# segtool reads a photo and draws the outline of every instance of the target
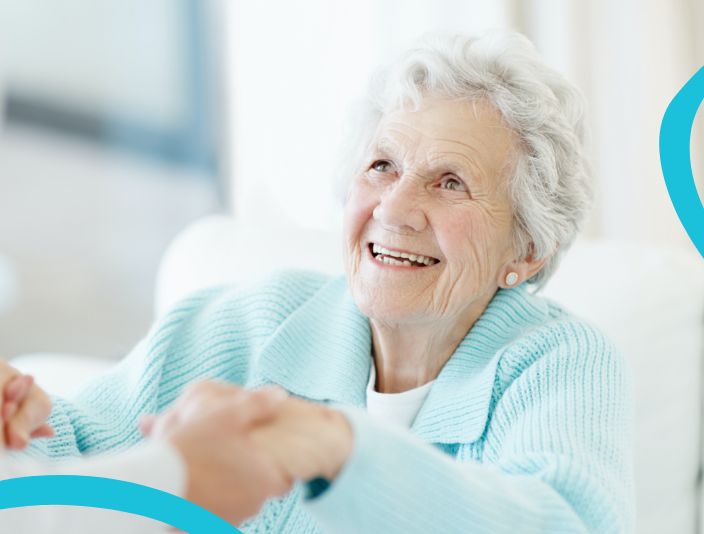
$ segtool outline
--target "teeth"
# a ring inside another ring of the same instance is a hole
[[[431,258],[419,255],[391,250],[383,247],[373,242],[372,247],[373,253],[385,256],[383,257],[376,257],[377,260],[385,264],[411,266],[414,265],[410,262],[415,262],[423,264],[427,266],[434,265],[438,261]],[[399,258],[399,260],[393,259],[395,258]]]
[[[402,265],[411,266],[411,263],[407,261],[402,262],[389,257],[387,256],[383,256],[385,257],[377,257],[376,259],[381,262],[385,264],[394,265],[398,265],[398,266]]]
[[[384,248],[382,248],[382,254],[391,256],[399,258],[403,258],[404,254],[400,252],[395,251]],[[404,256],[407,257],[407,255]]]

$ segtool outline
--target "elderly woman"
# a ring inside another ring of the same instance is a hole
[[[252,432],[251,440],[290,480],[301,480],[285,498],[272,499],[243,527],[246,532],[440,532],[623,532],[633,528],[629,379],[621,357],[600,332],[527,289],[545,284],[576,235],[590,203],[590,186],[582,143],[582,101],[573,87],[541,61],[529,43],[517,34],[495,34],[476,39],[454,36],[425,39],[372,83],[350,172],[345,207],[344,246],[346,277],[335,279],[311,272],[282,272],[250,287],[208,289],[183,300],[116,368],[71,401],[56,399],[50,419],[56,436],[35,446],[49,455],[62,456],[127,447],[140,439],[137,422],[141,414],[163,411],[189,382],[211,377],[250,388],[276,383],[293,394],[273,420]]]

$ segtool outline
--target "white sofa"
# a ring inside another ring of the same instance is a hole
[[[704,355],[704,260],[692,253],[644,244],[609,241],[582,241],[573,247],[544,293],[603,329],[624,352],[633,370],[637,403],[635,460],[638,507],[638,533],[643,534],[684,533],[704,532],[698,523],[701,509],[702,429],[700,413],[702,402],[702,363]],[[195,223],[177,236],[164,256],[158,276],[155,300],[156,314],[161,314],[179,298],[196,289],[216,284],[254,278],[272,269],[290,266],[309,268],[331,273],[342,272],[339,238],[336,233],[300,229],[290,222],[240,224],[226,216],[211,216]],[[14,360],[17,365],[35,374],[39,382],[52,392],[69,393],[89,376],[103,369],[106,363],[65,355],[26,355]]]

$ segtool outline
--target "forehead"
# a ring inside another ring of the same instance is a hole
[[[505,122],[499,112],[489,103],[483,100],[474,101],[426,98],[417,110],[396,109],[382,116],[372,145],[377,149],[404,153],[399,156],[415,159],[440,158],[448,157],[461,160],[466,160],[473,165],[479,166],[483,172],[492,174],[501,171],[513,160],[512,156],[518,145],[516,135]]]

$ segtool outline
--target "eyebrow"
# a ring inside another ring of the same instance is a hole
[[[395,142],[391,139],[387,137],[384,137],[377,140],[372,144],[370,148],[370,152],[375,153],[380,153],[390,155],[398,151],[399,144]]]
[[[466,177],[475,181],[479,179],[483,176],[483,172],[480,167],[467,156],[457,153],[451,153],[449,156],[447,153],[439,154],[433,154],[431,153],[427,159],[430,165],[437,167],[443,167],[453,172]]]
[[[472,182],[476,185],[481,185],[484,181],[484,172],[479,165],[472,161],[470,157],[457,151],[451,152],[446,151],[442,153],[430,153],[427,158],[427,162],[434,167],[443,167],[467,180]],[[385,136],[376,140],[370,147],[370,153],[387,157],[393,157],[399,153],[399,143],[390,137]]]

